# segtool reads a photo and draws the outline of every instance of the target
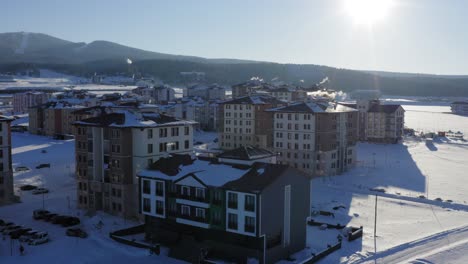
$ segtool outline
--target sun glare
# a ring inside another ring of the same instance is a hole
[[[372,25],[386,18],[391,9],[394,4],[394,0],[345,0],[344,5],[345,12],[353,19],[355,23],[359,24],[363,24]]]

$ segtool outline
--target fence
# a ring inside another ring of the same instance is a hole
[[[352,230],[348,231],[348,241],[352,241],[362,237],[363,235],[363,228],[361,225],[360,228],[351,227],[351,229]]]
[[[326,249],[322,251],[317,254],[313,254],[310,258],[302,262],[301,264],[310,264],[315,263],[321,259],[338,250],[341,249],[342,242],[340,240],[339,242],[332,246],[329,245]]]

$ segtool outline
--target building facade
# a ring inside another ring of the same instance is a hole
[[[298,103],[283,107],[267,110],[273,113],[274,122],[273,135],[273,149],[278,155],[279,163],[288,165],[306,172],[312,175],[332,175],[339,174],[351,167],[355,163],[356,155],[355,145],[357,140],[357,121],[358,115],[356,110],[351,108],[334,103],[326,102],[309,102],[305,103]]]
[[[455,114],[464,115],[468,115],[468,101],[459,101],[451,103],[451,112]]]
[[[13,111],[16,113],[26,113],[30,107],[36,106],[47,102],[50,96],[48,93],[38,92],[28,92],[24,93],[18,93],[13,95]]]
[[[220,104],[221,117],[220,124],[220,147],[225,150],[238,148],[242,146],[254,146],[268,149],[272,147],[273,120],[272,113],[264,110],[275,107],[284,105],[286,103],[270,96],[248,96],[226,101]]]
[[[387,105],[373,104],[369,109],[367,113],[367,120],[366,135],[367,141],[381,143],[396,143],[403,138],[404,120],[404,114],[405,110],[399,105]]]
[[[10,126],[13,119],[4,116],[0,116],[0,205],[12,202],[14,200],[13,175],[12,163],[11,146],[11,131]]]
[[[140,172],[140,209],[145,218],[146,239],[153,243],[161,243],[170,247],[169,256],[196,263],[202,260],[221,259],[242,264],[249,258],[257,259],[261,263],[273,263],[305,248],[306,236],[306,221],[310,208],[310,178],[299,171],[284,165],[261,163],[256,163],[242,169],[221,163],[214,164],[208,160],[194,160],[190,158],[172,157],[163,162],[182,169],[174,172],[170,167],[155,163],[152,169]]]
[[[181,121],[169,116],[157,114],[144,114],[127,110],[119,111],[115,110],[111,113],[103,112],[93,117],[75,122],[76,168],[79,207],[90,211],[101,210],[113,214],[125,217],[138,217],[138,193],[136,173],[144,169],[158,159],[171,153],[191,153],[193,146],[193,121]]]

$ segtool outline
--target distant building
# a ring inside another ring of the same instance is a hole
[[[75,120],[72,114],[76,109],[84,108],[84,106],[72,104],[66,101],[52,101],[29,108],[29,132],[33,134],[49,136],[66,135],[73,135],[73,130],[72,124]]]
[[[451,109],[452,113],[462,115],[468,115],[468,101],[459,101],[451,103]]]
[[[306,245],[306,222],[310,209],[310,178],[296,169],[283,165],[255,162],[243,159],[246,149],[239,151],[241,161],[232,162],[236,159],[236,151],[226,154],[224,159],[228,158],[229,163],[213,160],[194,159],[187,155],[177,155],[162,159],[151,165],[149,169],[138,173],[140,190],[140,211],[145,217],[145,227],[146,237],[150,243],[160,243],[170,248],[169,256],[197,264],[201,260],[219,259],[237,263],[246,263],[248,258],[257,259],[259,263],[274,263],[304,249]],[[263,155],[268,152],[253,149],[246,151]]]
[[[11,131],[10,126],[13,119],[4,116],[0,116],[0,205],[12,202],[14,198],[13,177],[12,161],[11,144]]]
[[[247,96],[226,101],[220,104],[220,116],[223,120],[220,120],[220,147],[225,150],[234,149],[243,146],[254,146],[268,149],[272,147],[273,138],[272,134],[273,128],[273,120],[272,113],[264,110],[285,105],[286,103],[270,96]]]
[[[27,92],[25,93],[17,93],[13,95],[13,111],[16,113],[23,113],[27,112],[30,107],[36,106],[47,102],[50,97],[50,94],[41,92]]]
[[[404,120],[404,114],[405,110],[399,105],[387,105],[373,104],[369,109],[367,113],[367,120],[366,137],[367,141],[373,142],[386,143],[396,143],[403,138]]]
[[[208,86],[201,84],[195,84],[197,85],[193,85],[186,88],[186,96],[189,97],[198,97],[208,101],[213,100],[225,100],[226,96],[226,92],[225,88],[215,84]]]
[[[175,99],[175,93],[174,89],[166,85],[157,85],[159,86],[145,87],[139,87],[132,90],[132,92],[143,97],[145,102],[145,103],[156,104],[167,104]]]
[[[102,111],[94,114],[94,116],[74,123],[75,128],[75,146],[78,207],[92,211],[101,210],[105,212],[125,217],[138,217],[138,182],[136,176],[137,172],[144,169],[158,159],[172,153],[183,154],[192,152],[193,144],[193,121],[182,121],[170,116],[153,113],[144,113],[136,109],[132,110],[124,109],[118,110],[114,109],[112,112]]]
[[[328,102],[308,102],[306,103],[297,103],[282,107],[266,110],[273,113],[274,122],[273,127],[273,149],[278,155],[278,160],[280,164],[286,164],[290,166],[301,170],[313,175],[332,175],[339,174],[347,170],[354,165],[356,160],[357,124],[358,114],[356,110],[336,103]]]

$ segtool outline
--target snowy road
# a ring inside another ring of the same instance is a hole
[[[451,261],[451,263],[464,263],[460,258],[454,259],[447,255],[448,256],[443,257],[442,253],[447,252],[452,249],[468,248],[468,226],[464,226],[462,227],[456,228],[438,233],[430,236],[400,245],[378,253],[370,258],[355,261],[351,261],[348,263],[357,264],[384,263],[388,264],[397,263],[433,263],[424,259],[428,257],[446,258],[445,259],[444,263]]]

